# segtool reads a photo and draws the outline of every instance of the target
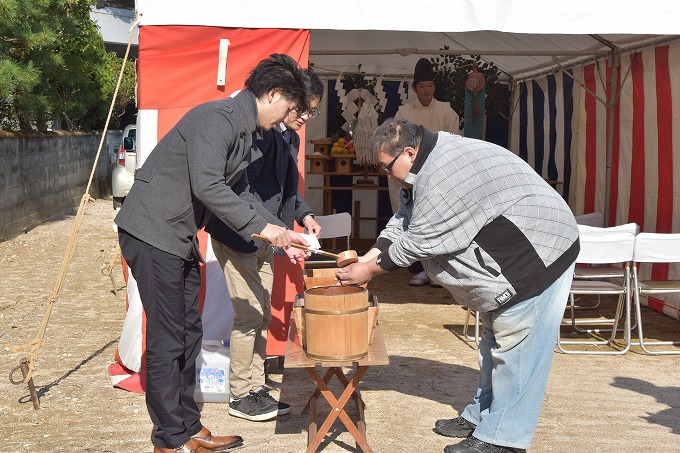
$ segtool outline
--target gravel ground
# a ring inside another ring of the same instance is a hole
[[[42,408],[34,411],[25,385],[11,385],[7,379],[0,380],[0,424],[1,452],[152,452],[149,436],[151,428],[143,396],[112,388],[106,370],[112,362],[125,313],[125,289],[116,265],[117,296],[107,275],[101,272],[114,254],[116,239],[111,227],[114,214],[109,200],[96,200],[88,205],[72,263],[49,323],[34,377]],[[427,287],[418,289],[407,286],[408,271],[399,271],[376,279],[368,288],[380,301],[380,322],[391,364],[369,368],[360,387],[366,404],[367,438],[375,452],[440,452],[453,440],[436,435],[432,430],[435,419],[455,417],[473,395],[478,377],[475,344],[460,338],[466,310],[456,305],[445,290]],[[635,349],[623,356],[579,356],[556,353],[536,437],[530,452],[667,452],[680,450],[680,387],[678,382],[679,356],[649,357]],[[36,337],[48,306],[48,300],[57,279],[74,219],[70,216],[52,221],[0,245],[0,261],[3,271],[0,299],[0,361],[5,377],[24,354],[13,350]],[[214,433],[243,435],[245,444],[233,452],[303,452],[307,444],[307,416],[300,413],[314,387],[304,370],[270,368],[270,384],[278,395],[294,407],[291,414],[270,422],[254,423],[228,416],[225,404],[211,403],[203,405],[203,421]],[[321,446],[327,452],[357,451],[353,440],[338,420]],[[645,309],[650,335],[679,337],[680,322]],[[318,406],[325,417],[328,404]]]

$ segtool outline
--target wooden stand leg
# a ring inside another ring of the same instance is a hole
[[[357,413],[357,427],[362,437],[366,440],[366,427],[364,415],[365,404],[360,395],[356,394],[353,398],[355,402]],[[361,446],[357,440],[357,442],[357,448]]]
[[[303,408],[302,413],[309,411],[309,418],[308,441],[308,445],[311,445],[312,440],[316,437],[317,432],[316,413],[316,406],[317,400],[321,392],[317,387],[308,401],[305,407]],[[327,384],[330,380],[334,374],[333,370],[332,368],[327,370],[323,378],[323,382]],[[314,377],[310,374],[312,373],[307,368],[308,373],[314,381]],[[314,371],[315,375],[316,373],[315,369]]]
[[[358,386],[368,366],[358,366],[354,375],[349,381],[343,374],[340,368],[336,367],[329,369],[334,374],[345,384],[345,389],[337,400],[330,390],[327,385],[327,381],[321,378],[314,368],[306,368],[307,372],[316,384],[319,391],[329,403],[331,407],[330,413],[316,434],[308,444],[307,453],[315,452],[323,439],[338,416],[356,441],[358,446],[366,453],[372,453],[372,450],[368,444],[365,437],[365,424],[363,421],[363,407],[359,410],[360,414],[359,428],[354,423],[344,409],[345,405],[352,396],[357,402],[358,407],[363,404],[357,392]],[[316,400],[313,405],[310,402],[310,415],[315,412],[315,407]],[[329,377],[328,371],[325,377]],[[342,379],[338,376],[342,374]],[[316,426],[315,420],[313,425]]]
[[[340,382],[342,383],[345,388],[349,385],[349,381],[340,368],[333,368],[332,370],[337,377]],[[352,398],[357,399],[355,398],[361,399],[359,394],[358,393],[359,390],[357,388],[353,394],[352,393]],[[324,382],[328,383],[328,380]]]
[[[355,402],[357,413],[357,427],[362,436],[366,439],[366,428],[364,414],[365,404],[361,396],[357,387],[353,393],[352,398]],[[335,374],[345,387],[349,386],[349,382],[346,377],[338,367]],[[360,446],[359,442],[356,443],[358,449]]]
[[[310,419],[308,431],[308,438],[307,443],[309,448],[312,444],[314,438],[315,439],[317,435],[318,429],[316,422],[316,401],[317,397],[314,397],[313,403],[310,405],[309,414]],[[318,445],[314,448],[318,447]]]
[[[309,399],[305,406],[300,413],[305,413],[311,409],[313,403],[314,405],[320,394],[321,394],[318,388],[314,390],[312,395]],[[327,384],[335,373],[334,372],[334,368],[329,368],[326,372],[322,380]],[[309,370],[308,373],[309,375]]]

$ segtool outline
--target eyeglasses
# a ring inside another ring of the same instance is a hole
[[[307,116],[309,120],[316,117],[320,114],[320,110],[317,108],[315,108],[310,110],[302,112],[298,111],[297,112],[298,116],[300,117]]]
[[[403,153],[403,152],[398,155],[388,164],[387,165],[381,164],[381,167],[385,172],[390,173],[391,173],[392,169],[393,166],[398,159]]]

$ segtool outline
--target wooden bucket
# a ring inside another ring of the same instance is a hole
[[[311,269],[307,269],[304,278],[305,288],[308,289],[323,286],[335,286],[338,282],[335,276],[338,268]]]
[[[363,358],[368,354],[368,289],[355,286],[326,286],[307,289],[304,296],[305,339],[307,355],[312,358],[327,361],[336,361],[357,360]]]
[[[307,268],[304,276],[304,283],[306,289],[323,286],[335,286],[339,283],[336,278],[337,267],[332,268],[308,269]],[[362,287],[366,288],[368,284],[363,284]]]

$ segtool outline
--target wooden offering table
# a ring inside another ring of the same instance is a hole
[[[310,422],[309,424],[307,453],[315,452],[338,416],[356,441],[357,447],[366,452],[372,452],[366,438],[366,428],[364,416],[364,410],[365,404],[361,398],[359,391],[359,383],[370,365],[388,365],[389,361],[384,342],[380,329],[380,325],[376,325],[366,358],[356,361],[324,361],[320,362],[308,357],[302,348],[294,317],[291,317],[284,364],[285,368],[304,368],[317,386],[307,403],[305,409],[309,409]],[[316,405],[319,395],[323,395],[331,407],[330,412],[318,431],[316,421]],[[337,399],[327,385],[334,375],[345,386],[342,394]],[[343,408],[351,397],[355,401],[357,413],[357,420],[356,425]],[[343,367],[355,367],[354,375],[350,377],[343,372]],[[327,370],[322,379],[316,369],[317,365]]]

